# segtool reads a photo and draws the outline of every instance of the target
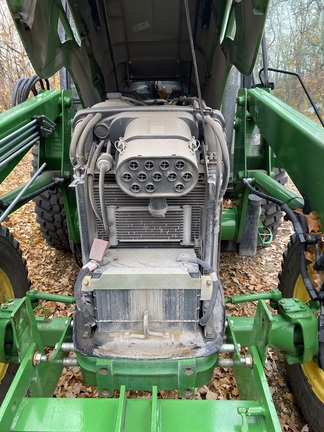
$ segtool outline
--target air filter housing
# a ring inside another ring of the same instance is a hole
[[[119,154],[116,169],[116,180],[121,189],[129,195],[135,197],[162,198],[180,196],[188,193],[194,188],[198,180],[198,174],[197,151],[199,143],[185,120],[170,114],[157,117],[135,118],[127,124],[124,135],[115,144]]]

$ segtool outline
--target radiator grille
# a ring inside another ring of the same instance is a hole
[[[136,207],[132,209],[126,208],[127,209],[119,208],[116,211],[116,217],[117,236],[119,241],[123,242],[127,241],[131,242],[156,241],[166,241],[170,242],[177,241],[181,241],[183,237],[183,223],[182,225],[183,212],[181,208],[178,208],[178,210],[170,209],[162,219],[161,217],[157,224],[157,218],[149,217],[147,207],[139,208]]]
[[[127,247],[127,244],[132,245],[138,243],[144,247],[156,247],[157,243],[162,248],[164,243],[166,247],[180,245],[183,237],[183,206],[191,206],[191,244],[200,237],[200,226],[205,197],[205,190],[203,181],[198,182],[195,188],[187,195],[181,197],[171,198],[167,198],[168,210],[165,216],[160,218],[152,217],[148,210],[149,199],[143,198],[134,198],[124,193],[113,180],[113,176],[106,176],[105,183],[105,199],[106,207],[115,206],[116,227],[118,242]],[[97,229],[98,237],[101,238],[105,236],[104,228],[101,222],[97,220]],[[98,206],[100,209],[99,200],[98,182],[96,178],[94,185],[94,194]]]

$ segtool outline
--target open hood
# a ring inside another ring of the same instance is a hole
[[[25,47],[37,74],[43,78],[48,78],[64,66],[68,69],[79,91],[81,99],[86,107],[106,99],[106,92],[127,91],[133,82],[162,81],[177,81],[192,96],[198,94],[193,66],[185,3],[187,3],[198,67],[202,97],[211,107],[219,107],[223,88],[231,65],[235,65],[243,75],[249,75],[252,70],[262,35],[269,0],[77,0],[67,2],[59,0],[7,0],[8,4]]]

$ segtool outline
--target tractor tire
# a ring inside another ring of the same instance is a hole
[[[287,370],[290,382],[298,403],[305,418],[309,425],[311,432],[322,432],[324,423],[324,371],[318,366],[318,362],[312,360],[304,364],[287,365]],[[284,297],[291,298],[298,298],[306,304],[310,299],[302,279],[300,272],[300,256],[301,250],[299,241],[295,235],[293,235],[283,256],[282,270],[279,276],[279,287]]]
[[[56,188],[56,189],[43,192],[34,199],[35,206],[36,220],[39,226],[43,238],[45,239],[49,246],[59,250],[71,251],[69,237],[67,221],[62,196],[60,189]],[[38,147],[36,146],[32,149],[33,156],[32,165],[34,173],[37,169],[38,151]]]
[[[260,219],[264,226],[268,228],[271,231],[273,240],[274,240],[278,232],[279,227],[281,226],[283,218],[283,213],[280,208],[280,207],[272,202],[266,200],[262,200],[261,205],[261,212]],[[274,175],[274,179],[282,185],[286,184],[288,180],[288,176],[285,170],[280,168],[273,168]]]
[[[22,253],[20,249],[19,244],[13,237],[7,228],[1,225],[0,226],[0,304],[4,303],[8,300],[15,297],[19,298],[24,297],[26,292],[30,287],[30,282],[28,278],[28,273],[26,265],[26,260],[22,257]],[[18,367],[16,364],[8,364],[0,363],[0,404],[1,404],[10,386]]]

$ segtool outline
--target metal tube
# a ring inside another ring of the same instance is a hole
[[[67,343],[62,343],[61,346],[61,350],[64,352],[75,352],[76,350],[76,349],[73,343],[65,342]]]
[[[109,233],[109,228],[107,212],[105,201],[105,174],[107,170],[105,165],[101,165],[100,167],[99,178],[99,197],[101,213],[103,223],[106,235],[110,234]]]
[[[235,351],[235,345],[233,344],[222,344],[219,351],[221,353],[234,353]],[[239,344],[237,344],[237,348],[240,350],[241,349],[241,345]]]
[[[3,155],[0,157],[0,161],[3,162],[3,160],[6,164],[10,156],[14,153],[14,157],[17,156],[15,155],[20,153],[16,152],[23,146],[26,144],[30,144],[32,140],[34,144],[34,142],[33,138],[37,138],[36,139],[37,142],[40,138],[39,133],[36,131],[30,136],[25,139],[20,143],[13,148],[12,148]]]
[[[57,171],[46,171],[39,176],[35,181],[33,185],[26,191],[29,195],[37,192],[41,189],[52,184],[54,179],[58,178],[60,173]],[[5,194],[0,197],[1,201],[5,203],[11,203],[15,199],[22,189],[23,189],[24,185],[22,185],[12,190]],[[58,179],[57,183],[62,182],[62,179]],[[25,197],[25,194],[21,197],[22,201]]]
[[[34,127],[30,127],[23,132],[18,135],[19,136],[14,137],[12,141],[8,142],[7,144],[0,148],[0,153],[4,153],[7,149],[9,149],[14,146],[17,142],[22,141],[20,140],[33,132],[35,133],[36,132]],[[20,130],[19,131],[20,133]]]
[[[36,119],[35,119],[30,122],[16,130],[2,139],[0,141],[0,146],[18,135],[18,136],[27,129],[33,127],[31,126],[36,125]]]
[[[14,159],[19,155],[30,148],[38,141],[39,141],[39,135],[37,132],[37,137],[23,147],[7,158],[0,163],[0,169],[1,169]]]
[[[182,205],[183,213],[183,232],[182,245],[187,246],[191,244],[191,222],[192,210],[192,206],[188,205],[184,205],[183,207]]]
[[[36,172],[30,180],[31,181],[27,182],[23,189],[20,192],[15,199],[1,216],[0,219],[0,223],[2,223],[7,217],[11,212],[14,207],[24,193],[33,183],[39,175],[45,168],[46,167],[46,163],[44,163]]]
[[[36,290],[29,290],[31,291],[27,291],[26,296],[29,297],[31,302],[38,300],[42,300],[49,301],[64,303],[69,304],[74,304],[75,300],[73,296],[60,295],[56,294],[51,294],[43,292],[39,292]]]
[[[258,187],[268,195],[272,196],[287,204],[291,209],[303,208],[304,204],[304,200],[300,197],[296,196],[296,194],[292,192],[288,189],[269,176],[269,175],[262,171],[252,171],[254,172],[249,172],[249,176],[252,177],[254,186]]]
[[[73,358],[67,357],[69,358],[64,358],[62,363],[63,363],[64,368],[65,367],[73,367],[78,366],[77,358]]]
[[[246,357],[241,357],[237,360],[232,358],[220,358],[219,357],[217,366],[220,367],[229,368],[234,367],[234,364],[240,363],[238,364],[244,365],[250,367],[252,366],[252,359],[248,356]]]
[[[238,214],[236,206],[232,208],[225,209],[222,213],[221,224],[221,240],[237,240],[239,221]]]

